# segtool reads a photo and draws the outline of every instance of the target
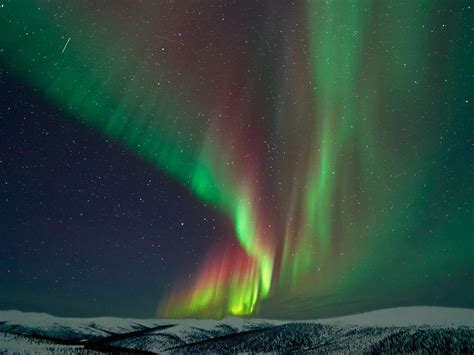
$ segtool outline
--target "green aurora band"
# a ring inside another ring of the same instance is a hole
[[[130,37],[116,37],[120,25],[110,15],[111,31],[100,30],[101,16],[91,17],[89,8],[77,1],[75,13],[63,19],[55,16],[53,4],[33,0],[9,1],[1,11],[3,64],[38,93],[74,118],[126,146],[190,190],[197,198],[215,208],[231,221],[239,248],[216,247],[215,259],[206,263],[192,284],[174,291],[161,303],[160,312],[168,316],[220,317],[228,314],[300,317],[412,302],[421,294],[427,297],[444,285],[461,285],[472,276],[465,271],[472,269],[474,202],[472,163],[465,161],[472,155],[472,122],[467,113],[469,86],[464,80],[469,62],[469,26],[439,11],[443,1],[305,1],[294,7],[280,5],[275,8],[287,10],[289,21],[282,21],[279,11],[269,11],[258,44],[273,43],[265,49],[267,57],[273,57],[274,67],[254,55],[254,69],[261,73],[263,85],[250,77],[242,80],[244,87],[261,86],[274,95],[273,102],[262,109],[268,121],[261,130],[272,135],[284,149],[268,152],[246,136],[248,132],[231,120],[219,120],[215,112],[231,111],[233,118],[249,115],[244,124],[254,119],[251,107],[237,106],[225,111],[194,99],[190,87],[179,92],[170,75],[154,68],[144,60],[145,50]],[[260,202],[267,191],[272,191],[276,204]],[[244,158],[250,151],[256,154],[254,159]],[[72,43],[61,52],[69,37]],[[438,52],[449,54],[449,61]],[[464,5],[457,4],[454,13]]]

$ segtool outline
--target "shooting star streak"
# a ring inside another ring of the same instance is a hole
[[[69,37],[66,43],[63,48],[62,52],[63,54],[65,50],[68,45],[68,44],[71,39],[71,37]]]
[[[184,43],[174,40],[164,37],[156,35],[158,36],[155,37],[157,37],[166,41],[167,41],[178,44],[184,46]]]

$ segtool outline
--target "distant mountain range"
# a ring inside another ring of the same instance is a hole
[[[18,353],[25,354],[56,353],[67,354],[113,352],[136,353],[184,352],[188,353],[217,352],[271,352],[356,353],[378,353],[383,352],[402,353],[413,352],[434,353],[474,353],[474,310],[468,309],[418,306],[387,309],[337,318],[306,321],[291,321],[237,318],[231,317],[220,320],[200,320],[190,319],[182,320],[152,319],[146,320],[108,317],[90,318],[63,318],[41,313],[26,313],[18,311],[0,311],[0,353]]]

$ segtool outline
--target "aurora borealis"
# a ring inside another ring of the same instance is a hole
[[[127,152],[173,182],[190,195],[221,222],[205,242],[202,235],[187,235],[197,244],[207,244],[192,270],[181,270],[178,262],[165,270],[149,270],[142,280],[172,273],[174,282],[156,293],[156,315],[170,317],[222,317],[228,315],[255,315],[265,317],[307,318],[397,305],[426,304],[474,307],[473,288],[474,153],[472,107],[472,7],[469,2],[423,1],[212,1],[71,1],[9,0],[1,6],[1,64],[11,86],[22,84],[33,96],[46,102],[55,120],[79,125]],[[16,216],[4,227],[10,241],[16,239]],[[4,249],[4,260],[16,260],[21,248]],[[161,224],[178,221],[171,212]],[[120,234],[114,243],[137,237]],[[5,305],[21,304],[0,299]],[[101,215],[114,215],[106,208]],[[137,186],[122,187],[133,191]],[[174,244],[171,232],[168,243]]]

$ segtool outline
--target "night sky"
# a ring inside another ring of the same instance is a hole
[[[472,6],[469,1],[386,1],[382,0],[336,1],[88,1],[11,0],[0,3],[0,309],[15,309],[69,316],[187,317],[256,316],[274,318],[317,318],[403,305],[433,305],[474,308],[474,158]]]

